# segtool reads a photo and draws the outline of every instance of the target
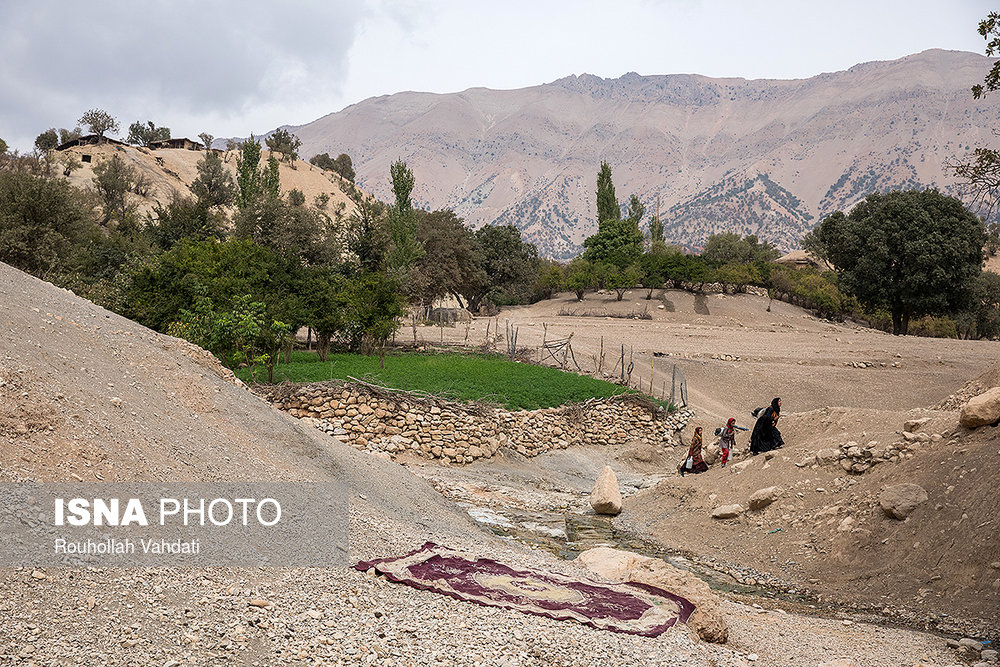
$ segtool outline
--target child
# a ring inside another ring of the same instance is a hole
[[[735,417],[731,417],[728,421],[726,426],[722,431],[720,441],[720,446],[722,453],[722,458],[721,467],[724,468],[728,460],[730,452],[730,448],[735,448],[735,431],[738,430],[746,431],[746,428],[736,426],[736,421]]]

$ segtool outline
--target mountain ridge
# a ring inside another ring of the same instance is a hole
[[[637,193],[651,215],[658,195],[670,242],[697,249],[708,234],[723,231],[753,232],[787,250],[797,247],[799,237],[830,212],[850,206],[872,190],[900,187],[937,187],[954,194],[956,185],[944,164],[991,140],[992,128],[1000,125],[1000,111],[987,103],[973,101],[969,88],[987,72],[991,59],[971,53],[933,49],[895,60],[861,63],[846,70],[792,80],[716,78],[695,74],[641,75],[631,72],[612,80],[588,74],[566,76],[549,83],[513,90],[474,88],[455,93],[404,92],[368,99],[302,126],[286,126],[303,140],[301,155],[347,152],[353,158],[358,183],[383,199],[390,199],[389,164],[403,158],[416,174],[415,203],[429,209],[452,208],[471,225],[512,223],[547,256],[565,259],[579,252],[583,239],[596,229],[594,191],[600,161],[610,162],[620,202]]]

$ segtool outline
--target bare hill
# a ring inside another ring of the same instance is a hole
[[[453,95],[407,92],[370,99],[292,130],[303,140],[303,155],[346,152],[352,156],[359,183],[383,199],[389,197],[389,164],[402,157],[416,173],[415,201],[431,209],[451,207],[473,225],[512,222],[549,257],[569,257],[578,251],[582,240],[596,229],[594,194],[597,170],[602,159],[611,164],[620,201],[636,192],[652,214],[659,194],[669,240],[695,248],[713,232],[755,233],[790,251],[803,233],[832,211],[848,207],[872,191],[898,187],[935,186],[951,192],[954,183],[943,164],[991,141],[993,128],[1000,126],[1000,108],[972,101],[969,89],[989,69],[990,59],[966,52],[931,50],[894,61],[862,63],[850,69],[799,80],[716,79],[690,74],[645,77],[632,72],[614,80],[587,75],[571,76],[543,85],[515,90],[470,89]]]
[[[197,164],[204,156],[204,152],[179,148],[163,148],[152,150],[147,148],[106,143],[108,144],[73,146],[60,152],[73,155],[80,159],[87,158],[80,168],[72,172],[68,180],[77,187],[91,188],[94,180],[94,167],[116,154],[149,181],[148,191],[142,195],[130,193],[130,200],[141,213],[151,211],[156,204],[167,205],[175,195],[192,196],[190,186],[198,177]],[[324,209],[333,216],[349,214],[355,206],[346,194],[342,179],[332,172],[323,170],[303,160],[296,160],[292,163],[279,162],[279,171],[282,194],[296,188],[305,195],[307,203],[313,204],[318,196],[325,194],[330,199]],[[222,152],[225,167],[235,178],[236,164],[236,151]],[[270,151],[264,150],[262,159],[267,160]]]

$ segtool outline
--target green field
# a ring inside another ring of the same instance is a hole
[[[326,362],[320,362],[315,352],[293,352],[291,362],[276,367],[274,377],[276,382],[288,381],[299,383],[354,378],[391,388],[423,391],[462,401],[483,399],[515,409],[533,409],[557,406],[596,397],[607,397],[627,392],[627,388],[593,378],[537,365],[515,362],[498,355],[424,354],[405,354],[385,356],[385,368],[380,369],[378,357],[349,354],[331,354]],[[240,369],[236,375],[248,383],[251,375],[247,369]]]

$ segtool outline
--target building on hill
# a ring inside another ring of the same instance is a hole
[[[57,152],[76,146],[95,145],[108,144],[122,146],[127,146],[126,143],[113,139],[95,134],[90,134],[66,142],[56,147]]]
[[[174,138],[150,142],[149,147],[154,150],[167,148],[176,149],[183,149],[199,151],[204,150],[204,146],[202,143],[181,137],[183,138]]]

